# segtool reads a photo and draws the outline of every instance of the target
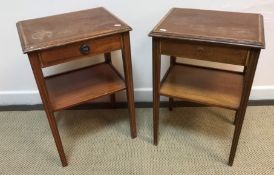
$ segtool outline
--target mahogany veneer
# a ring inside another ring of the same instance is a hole
[[[169,96],[169,109],[172,110],[174,98],[176,98],[204,104],[211,106],[217,106],[231,109],[236,111],[234,123],[235,128],[228,165],[232,165],[234,160],[247,105],[258,60],[261,49],[265,47],[264,36],[263,17],[259,14],[228,12],[205,10],[191,9],[173,8],[168,13],[155,27],[148,35],[152,37],[153,53],[153,115],[154,137],[154,144],[158,145],[159,121],[159,109],[160,95]],[[181,65],[176,61],[176,57],[180,57],[221,63],[244,66],[243,72],[238,73],[221,70],[217,70],[188,65]],[[160,85],[161,54],[170,56],[170,67]]]
[[[115,71],[113,67],[108,64],[103,63],[78,70],[77,70],[64,74],[62,74],[46,78],[46,86],[48,90],[49,98],[52,104],[53,110],[57,111],[66,108],[82,103],[104,96],[126,89],[125,83],[119,74]]]
[[[122,90],[126,90],[128,103],[131,134],[132,139],[137,136],[136,127],[134,99],[132,73],[130,43],[129,32],[131,29],[128,25],[116,17],[104,8],[100,7],[98,8],[40,18],[18,22],[17,26],[23,52],[28,54],[29,59],[50,126],[60,158],[63,166],[67,166],[67,162],[59,133],[54,115],[54,112],[63,109],[101,97],[109,95],[112,104],[116,102],[114,93]],[[99,64],[76,70],[71,71],[48,77],[43,76],[42,68],[47,67],[77,59],[98,54],[104,54],[105,61]],[[111,60],[111,52],[116,50],[121,50],[123,62],[125,79],[123,78],[113,66]]]
[[[166,96],[178,98],[189,101],[201,103],[203,104],[217,106],[232,109],[237,109],[239,108],[243,85],[243,77],[241,74],[237,73],[222,71],[211,69],[192,66],[175,64],[175,65],[171,67],[169,72],[166,78],[162,82],[160,89],[160,94]]]

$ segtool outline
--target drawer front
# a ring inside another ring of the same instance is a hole
[[[121,41],[121,35],[113,35],[111,36],[110,36],[94,39],[84,41],[60,47],[53,48],[46,50],[41,51],[40,53],[40,57],[42,65],[42,67],[46,67],[69,61],[81,57],[95,55],[113,51],[121,49],[122,46]]]
[[[209,61],[216,62],[231,64],[238,65],[245,65],[246,63],[247,56],[248,52],[248,48],[239,47],[225,46],[221,46],[209,44],[204,44],[192,42],[187,42],[179,40],[163,39],[161,41],[161,53],[165,55],[178,56],[176,57],[190,58]]]

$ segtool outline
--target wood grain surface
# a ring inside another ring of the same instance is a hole
[[[120,91],[126,89],[125,83],[109,64],[104,63],[73,71],[69,73],[59,75],[47,78],[46,79],[46,86],[48,90],[50,102],[54,111],[70,107],[77,104],[85,102],[91,100]]]
[[[131,29],[128,25],[116,17],[104,8],[102,7],[97,8],[75,12],[34,19],[29,20],[21,21],[17,23],[18,32],[20,37],[22,48],[24,53],[32,51],[55,47],[93,38],[123,32],[130,31]]]
[[[229,12],[219,11],[203,10],[193,9],[173,8],[159,23],[152,31],[149,36],[171,38],[178,38],[188,40],[199,40],[204,41],[246,46],[264,48],[265,46],[264,36],[263,19],[262,15],[258,14]]]
[[[238,109],[240,103],[243,85],[243,75],[236,73],[216,70],[191,66],[178,65],[174,65],[165,79],[162,84],[160,90],[161,95],[179,98],[189,101],[205,104],[213,106],[217,106],[232,109]]]

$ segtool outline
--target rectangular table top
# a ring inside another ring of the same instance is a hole
[[[173,8],[169,12],[150,33],[149,35],[153,37],[161,37],[177,39],[192,40],[205,41],[209,42],[231,44],[235,45],[239,45],[251,47],[264,48],[265,46],[264,36],[263,19],[262,15],[258,14],[247,13],[229,12],[220,11],[204,10],[193,9]]]
[[[40,18],[21,21],[17,23],[17,27],[20,38],[23,51],[25,53],[33,51],[45,49],[53,47],[65,45],[70,43],[103,36],[129,31],[132,29],[125,23],[112,14],[103,7],[97,8],[75,12],[63,14]]]

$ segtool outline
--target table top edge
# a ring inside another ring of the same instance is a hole
[[[30,19],[19,21],[16,24],[16,26],[20,41],[22,50],[24,54],[37,51],[48,49],[50,48],[63,46],[74,43],[79,42],[86,40],[98,38],[126,32],[132,31],[132,29],[129,25],[105,8],[103,7],[97,7],[95,8],[82,10],[70,12],[59,14],[42,17],[38,18]],[[36,45],[30,44],[28,46],[28,42],[24,31],[24,27],[22,24],[26,21],[34,20],[38,20],[44,18],[52,17],[57,16],[69,14],[82,12],[83,11],[93,10],[94,9],[102,9],[106,11],[106,12],[110,14],[120,22],[124,25],[122,27],[118,29],[106,31],[99,33],[95,34],[97,35],[87,33],[85,36],[76,36],[72,39],[73,38],[67,38],[60,40],[54,40],[46,42],[35,44]]]
[[[150,37],[162,38],[173,39],[184,40],[193,41],[197,41],[215,43],[225,44],[234,45],[257,48],[265,49],[265,45],[264,26],[263,15],[258,13],[235,12],[226,11],[214,10],[194,9],[186,8],[182,8],[172,7],[167,13],[157,24],[151,31],[148,35]],[[164,32],[160,32],[157,30],[158,28],[166,19],[172,12],[176,10],[177,9],[198,10],[204,11],[221,12],[235,13],[244,14],[249,14],[258,15],[259,19],[258,24],[259,22],[259,35],[258,40],[239,40],[226,38],[222,39],[223,38],[218,38],[202,36],[196,36],[190,35],[192,36],[183,35],[172,33]]]

